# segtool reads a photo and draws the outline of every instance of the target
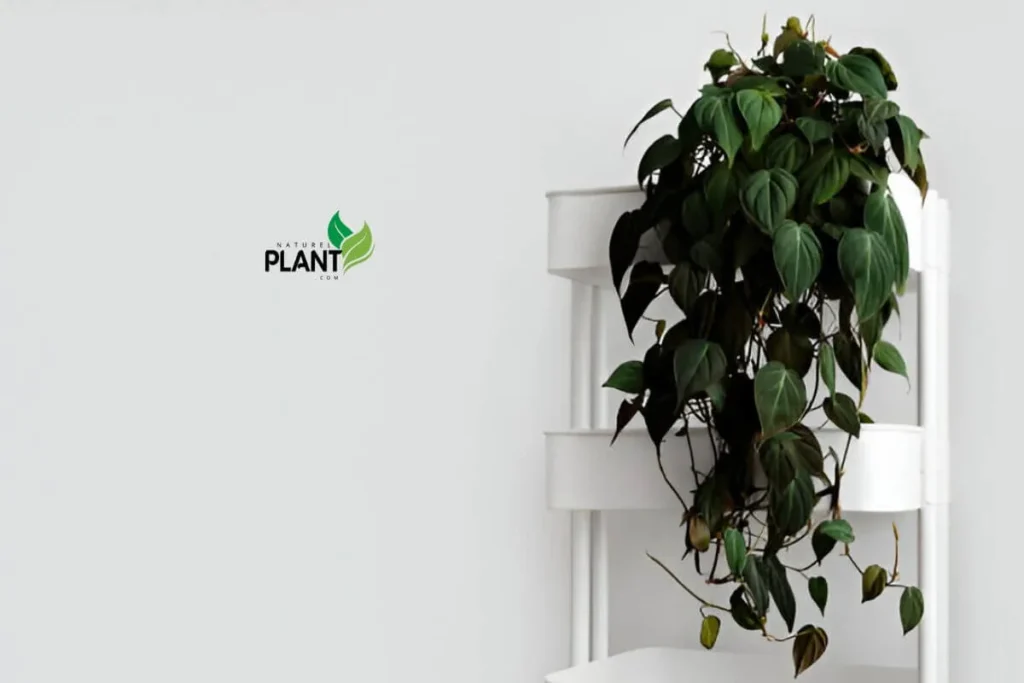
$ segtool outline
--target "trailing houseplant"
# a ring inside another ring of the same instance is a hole
[[[773,641],[791,641],[796,676],[818,661],[829,643],[826,631],[810,622],[798,629],[793,581],[801,582],[823,615],[829,584],[813,570],[830,555],[841,555],[859,574],[863,602],[894,589],[902,592],[898,611],[904,635],[919,625],[925,607],[920,589],[899,583],[899,537],[892,565],[860,565],[849,551],[855,535],[840,506],[841,481],[850,444],[870,418],[861,411],[873,366],[908,377],[899,348],[881,338],[909,278],[909,247],[904,222],[887,186],[890,173],[906,173],[926,196],[927,176],[919,145],[926,136],[888,95],[898,87],[892,67],[877,50],[858,46],[844,53],[813,35],[813,16],[806,25],[791,17],[772,43],[763,26],[759,52],[745,60],[728,40],[705,64],[711,80],[684,113],[668,99],[653,106],[627,137],[627,143],[642,123],[666,111],[679,116],[677,133],[656,139],[639,161],[638,180],[646,201],[617,220],[609,244],[611,271],[630,338],[641,321],[654,322],[656,341],[640,359],[626,361],[613,372],[604,386],[628,393],[618,411],[616,435],[639,414],[645,424],[661,467],[661,446],[670,432],[687,438],[696,485],[682,492],[666,479],[681,503],[686,552],[709,584],[736,584],[726,606],[707,600],[658,562],[698,602],[701,615],[700,643],[713,648],[723,616]],[[847,436],[845,451],[823,450],[808,416],[819,410]],[[702,473],[694,461],[690,428],[697,424],[707,427],[715,462]],[[666,294],[680,309],[680,322],[647,319],[648,305]],[[786,549],[809,539],[816,560],[808,567],[787,565]],[[640,242],[653,234],[671,267],[637,258]],[[785,635],[768,633],[767,614],[774,609],[788,628]],[[836,390],[837,370],[858,389],[853,397]],[[814,510],[824,506],[826,519],[815,523]]]

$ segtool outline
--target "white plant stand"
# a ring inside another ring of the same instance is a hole
[[[569,429],[546,433],[548,507],[572,512],[572,579],[570,668],[546,676],[546,683],[686,683],[691,680],[736,683],[755,677],[764,683],[792,681],[792,668],[782,658],[693,649],[647,648],[609,656],[608,545],[605,512],[615,510],[678,510],[678,503],[651,459],[653,448],[644,429],[626,429],[611,446],[614,421],[600,387],[609,372],[602,319],[619,311],[604,311],[598,291],[612,288],[607,250],[612,227],[623,212],[641,206],[644,196],[636,187],[549,193],[548,272],[572,280],[571,385],[571,422]],[[949,527],[948,342],[949,211],[947,202],[930,190],[923,206],[917,188],[906,177],[893,175],[889,186],[906,222],[911,251],[911,291],[918,291],[919,374],[917,384],[919,425],[864,425],[843,478],[842,505],[844,511],[875,512],[919,511],[918,583],[927,605],[920,629],[917,670],[871,666],[867,654],[864,666],[831,666],[821,661],[799,677],[802,682],[857,683],[948,683],[948,531]],[[688,457],[684,466],[684,448],[671,445],[671,437],[662,450],[668,477],[681,486],[692,485]],[[817,434],[824,448],[846,440],[837,431],[825,429]],[[711,457],[706,435],[695,440],[696,457]],[[644,243],[637,260],[658,256],[657,244]]]

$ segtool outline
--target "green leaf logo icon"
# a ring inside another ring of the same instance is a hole
[[[364,222],[363,227],[355,233],[343,223],[337,211],[332,217],[328,226],[328,239],[334,247],[342,252],[343,258],[343,273],[348,271],[352,267],[369,259],[374,250],[373,236],[369,226]]]
[[[344,240],[341,246],[343,257],[343,273],[348,271],[352,267],[369,259],[374,250],[374,244],[372,234],[369,226],[364,222],[363,226],[360,230]]]

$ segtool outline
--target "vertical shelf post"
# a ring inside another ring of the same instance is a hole
[[[571,293],[572,298],[571,345],[571,395],[570,416],[572,429],[591,428],[593,419],[593,363],[591,359],[595,295],[592,288],[573,281]],[[571,609],[571,666],[577,666],[590,661],[591,653],[591,606],[592,544],[591,515],[590,511],[573,511],[571,523],[572,548]]]
[[[600,510],[591,511],[592,538],[591,611],[591,660],[595,661],[607,658],[609,641],[609,591],[607,513]],[[600,289],[593,288],[591,327],[591,386],[592,426],[596,428],[612,428],[608,399],[602,388],[602,380],[610,369],[608,363],[606,312]]]

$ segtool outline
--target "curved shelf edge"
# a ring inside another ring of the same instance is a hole
[[[700,683],[706,681],[726,682],[756,680],[762,683],[791,683],[793,679],[791,662],[787,651],[778,657],[715,651],[710,652],[675,648],[654,647],[634,650],[550,674],[544,678],[546,683]],[[829,665],[824,659],[799,676],[802,683],[918,683],[918,670],[861,665],[851,666]]]
[[[625,429],[612,444],[613,429],[549,431],[545,433],[548,506],[553,509],[570,510],[678,510],[679,503],[659,471],[655,449],[646,431],[638,429]],[[841,499],[843,510],[849,512],[899,512],[920,509],[923,498],[923,429],[917,426],[885,424],[863,424],[860,437],[852,439],[844,473]],[[670,436],[661,444],[662,464],[669,479],[680,492],[690,492],[695,486],[686,438]],[[697,471],[707,471],[715,460],[707,429],[690,429]],[[840,430],[827,428],[815,432],[823,451],[833,448],[842,457],[849,436]]]

